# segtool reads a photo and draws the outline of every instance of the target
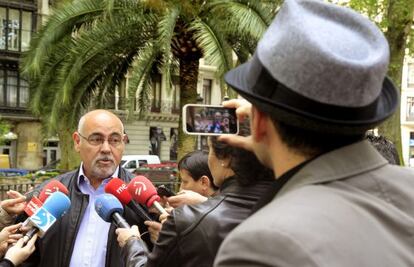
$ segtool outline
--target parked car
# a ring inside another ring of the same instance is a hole
[[[136,169],[143,165],[154,164],[160,164],[161,162],[158,156],[156,155],[124,155],[122,158],[120,165],[127,170],[133,173]]]

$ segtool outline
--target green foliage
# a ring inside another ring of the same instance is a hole
[[[59,128],[57,124],[75,125],[81,113],[92,104],[102,108],[107,97],[113,95],[127,74],[131,77],[127,94],[131,100],[130,111],[135,107],[134,98],[138,97],[138,110],[146,113],[150,95],[150,75],[154,68],[167,75],[170,83],[170,75],[184,56],[184,45],[192,42],[196,45],[188,53],[199,53],[218,66],[220,77],[226,71],[233,67],[232,51],[245,57],[263,33],[271,20],[277,5],[266,2],[239,0],[186,1],[182,0],[156,0],[146,1],[124,0],[81,0],[77,1],[63,1],[52,13],[47,22],[32,41],[30,49],[23,59],[22,72],[31,82],[31,99],[30,106],[34,113],[42,118],[50,132]],[[236,43],[233,36],[238,36]],[[182,46],[173,46],[178,43]]]
[[[6,134],[11,131],[10,130],[11,127],[9,123],[5,121],[1,120],[1,117],[0,120],[0,144],[5,144],[3,143],[7,140],[5,140],[5,134]]]

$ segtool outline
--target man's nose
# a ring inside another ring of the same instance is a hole
[[[104,140],[104,141],[101,146],[101,151],[104,152],[109,152],[111,151],[111,147],[108,141],[109,140]]]

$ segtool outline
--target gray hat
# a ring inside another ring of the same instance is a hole
[[[379,124],[394,112],[398,104],[399,95],[391,81],[385,77],[389,60],[389,49],[387,41],[379,29],[366,18],[352,10],[321,1],[303,0],[286,0],[272,23],[259,43],[255,53],[250,61],[228,72],[225,77],[226,82],[259,109],[288,124],[316,131],[349,134],[361,133]]]

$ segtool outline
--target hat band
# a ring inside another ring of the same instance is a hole
[[[334,120],[351,121],[371,120],[376,115],[379,99],[379,95],[373,102],[366,106],[358,107],[347,107],[322,103],[303,96],[290,89],[271,76],[269,72],[263,67],[251,90],[256,96],[267,102],[269,102],[280,107],[306,116],[319,117],[324,120],[329,119]]]

